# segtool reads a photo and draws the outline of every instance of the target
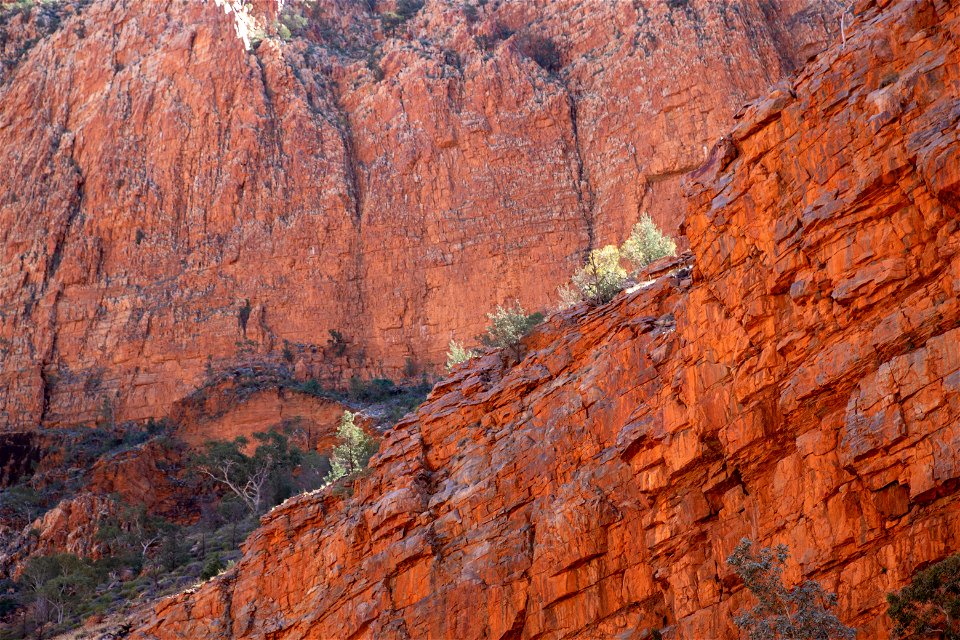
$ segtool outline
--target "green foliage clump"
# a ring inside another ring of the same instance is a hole
[[[124,557],[130,565],[135,565],[138,570],[142,564],[149,556],[153,549],[161,545],[165,537],[175,529],[174,525],[163,518],[149,513],[145,505],[132,505],[122,504],[115,515],[101,521],[98,526],[97,539],[107,545],[112,555]]]
[[[222,561],[221,557],[219,553],[215,553],[206,561],[200,575],[200,580],[208,580],[214,577],[224,570],[225,566]]]
[[[37,6],[37,0],[12,0],[14,1],[0,2],[0,11],[20,12],[25,14],[29,14],[33,8]]]
[[[631,263],[636,271],[655,260],[676,253],[676,243],[659,229],[648,215],[644,214],[633,228],[629,237],[620,248],[610,245],[591,251],[584,265],[574,274],[570,285],[565,285],[559,288],[560,308],[566,308],[584,300],[591,304],[603,304],[612,300],[624,287],[628,281],[628,274],[622,265],[623,261]]]
[[[424,5],[424,0],[398,0],[396,6],[396,10],[392,12],[386,12],[381,15],[381,19],[386,30],[391,32],[408,20],[415,16]]]
[[[349,382],[348,397],[352,400],[362,402],[380,402],[400,392],[393,380],[386,378],[375,378],[368,381],[364,381],[358,376],[352,376]]]
[[[888,613],[894,623],[893,636],[899,638],[941,638],[945,640],[960,640],[960,553],[949,557],[916,574],[909,585],[898,593],[887,595]]]
[[[93,566],[77,556],[70,554],[57,554],[49,556],[36,556],[29,559],[26,564],[20,581],[27,600],[32,607],[36,621],[42,624],[49,622],[59,625],[77,613],[78,605],[86,594],[94,589],[100,580]]]
[[[330,471],[325,479],[325,484],[330,484],[342,478],[358,472],[365,468],[370,458],[376,449],[376,443],[355,421],[356,414],[346,410],[341,419],[337,434],[338,445],[334,447],[330,462]]]
[[[309,23],[307,18],[296,10],[293,5],[288,4],[282,10],[276,25],[276,29],[279,36],[285,41],[290,40],[292,37],[301,35],[306,29]]]
[[[328,347],[335,357],[342,357],[345,353],[347,349],[347,341],[341,332],[331,328],[328,332],[330,337],[328,338],[327,343]]]
[[[253,436],[259,443],[252,454],[245,453],[250,443],[245,437],[239,437],[232,441],[209,441],[205,443],[203,452],[193,458],[192,463],[196,471],[227,490],[243,503],[251,514],[260,514],[266,507],[276,504],[290,496],[293,490],[291,479],[293,471],[298,468],[302,460],[302,452],[296,447],[291,447],[286,436],[276,431],[258,433]]]
[[[499,305],[494,312],[487,314],[490,324],[485,335],[481,339],[486,346],[508,350],[514,355],[519,357],[521,340],[538,324],[543,321],[543,314],[539,313],[528,314],[516,300],[514,305],[505,307]]]
[[[775,549],[763,548],[754,553],[752,541],[744,537],[726,561],[743,581],[746,587],[759,601],[755,607],[736,616],[734,620],[737,626],[746,631],[750,640],[818,640],[853,639],[856,635],[855,629],[846,626],[829,610],[837,604],[836,595],[825,591],[817,581],[808,580],[791,589],[786,588],[782,581],[783,566],[788,556],[788,547],[779,544]]]
[[[622,290],[627,274],[621,263],[620,251],[613,245],[608,245],[602,248],[591,251],[585,265],[572,277],[572,283],[583,299],[595,304],[602,304],[610,301]]]
[[[467,349],[464,344],[452,338],[449,343],[446,359],[446,368],[449,372],[455,366],[467,361],[478,355],[476,351],[471,349]]]
[[[656,260],[668,256],[676,255],[676,242],[662,232],[649,215],[643,214],[638,222],[633,227],[630,235],[621,248],[622,257],[634,265],[637,270]]]

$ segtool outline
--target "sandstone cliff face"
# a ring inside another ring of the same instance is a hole
[[[208,373],[244,363],[282,363],[288,353],[296,375],[336,383],[353,376],[416,374],[441,362],[448,339],[475,336],[493,304],[517,295],[529,308],[544,307],[590,246],[621,238],[643,209],[672,229],[681,218],[677,195],[680,175],[704,160],[706,144],[727,128],[742,102],[822,48],[837,29],[841,0],[633,2],[566,0],[489,2],[474,8],[452,0],[431,0],[409,21],[388,30],[385,17],[394,4],[324,0],[314,3],[287,2],[285,10],[305,16],[303,31],[288,41],[273,36],[253,47],[264,26],[271,33],[281,3],[216,0],[145,2],[130,0],[65,0],[52,7],[4,14],[0,46],[0,161],[6,169],[0,187],[0,426],[7,430],[95,422],[107,410],[118,420],[157,418],[203,383]],[[558,57],[544,68],[530,57],[540,37],[554,42]]]
[[[528,339],[525,359],[511,368],[491,353],[455,371],[416,414],[396,425],[354,490],[300,495],[266,516],[237,567],[210,583],[164,602],[134,636],[138,638],[644,638],[654,628],[673,638],[736,638],[731,614],[750,601],[723,561],[740,537],[791,545],[789,581],[812,576],[840,596],[839,615],[868,638],[886,637],[884,594],[905,584],[916,568],[960,549],[960,393],[960,262],[958,130],[960,115],[960,8],[947,1],[861,2],[844,45],[831,48],[797,78],[750,106],[690,183],[691,199],[686,228],[693,256],[660,267],[649,282],[597,309],[578,308],[552,317]]]

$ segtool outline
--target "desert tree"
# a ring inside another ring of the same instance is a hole
[[[852,640],[856,634],[855,630],[844,625],[830,610],[837,604],[836,594],[826,592],[818,582],[809,579],[792,588],[785,587],[782,578],[783,566],[788,556],[788,547],[779,544],[775,549],[762,548],[755,552],[753,541],[743,538],[726,561],[743,581],[745,586],[759,601],[754,607],[739,614],[734,619],[736,625],[746,632],[749,640]]]
[[[337,433],[338,444],[334,447],[330,460],[330,470],[325,479],[325,484],[329,484],[349,475],[356,473],[365,468],[376,447],[375,441],[356,422],[356,414],[346,410],[341,418]]]
[[[960,554],[949,557],[919,572],[912,578],[911,583],[898,593],[888,594],[888,614],[894,622],[893,636],[899,638],[939,638],[945,640],[960,640]]]

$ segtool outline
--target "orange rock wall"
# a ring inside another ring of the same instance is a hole
[[[340,384],[352,375],[401,377],[403,370],[436,370],[451,336],[468,339],[481,331],[488,309],[514,295],[530,308],[545,308],[589,247],[620,239],[644,209],[672,230],[680,222],[679,177],[704,159],[707,143],[728,126],[743,100],[794,68],[835,34],[841,0],[637,3],[572,0],[488,2],[472,18],[459,0],[432,0],[412,19],[387,35],[379,14],[392,7],[331,0],[286,3],[309,18],[304,33],[288,41],[272,36],[251,51],[245,46],[258,27],[271,27],[278,4],[264,0],[240,16],[233,0],[154,2],[60,0],[55,24],[18,14],[3,21],[3,75],[0,91],[0,303],[0,430],[95,422],[159,417],[216,371],[244,363],[290,362],[297,375]],[[559,71],[550,73],[527,56],[524,42],[535,36],[552,37],[560,53]],[[331,344],[329,330],[340,331],[347,344]]]
[[[210,440],[232,440],[241,436],[247,438],[254,448],[253,434],[275,430],[289,433],[296,444],[302,448],[328,452],[336,443],[335,437],[339,422],[348,406],[338,401],[316,397],[286,389],[269,387],[244,393],[219,384],[203,389],[174,407],[172,415],[177,426],[176,437],[191,446],[197,447]],[[368,426],[369,420],[359,416],[361,424]]]
[[[791,546],[788,582],[811,576],[839,594],[839,616],[867,638],[887,638],[884,594],[905,584],[918,567],[960,550],[960,393],[960,262],[958,130],[960,83],[960,8],[946,0],[861,2],[844,44],[828,50],[795,79],[750,106],[690,183],[690,265],[662,265],[647,283],[598,309],[578,308],[553,316],[527,340],[527,356],[513,368],[491,353],[455,370],[416,415],[395,426],[352,493],[327,491],[298,497],[266,515],[235,569],[191,592],[170,599],[134,635],[138,638],[643,638],[656,628],[668,638],[736,638],[731,614],[751,602],[723,560],[742,536]]]

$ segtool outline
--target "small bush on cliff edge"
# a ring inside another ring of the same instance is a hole
[[[887,594],[888,614],[894,622],[893,636],[897,638],[941,638],[945,640],[960,640],[960,554],[949,557],[916,574],[909,585],[897,594]]]
[[[487,346],[508,350],[512,354],[519,357],[521,340],[538,324],[543,320],[543,315],[539,312],[528,315],[519,302],[515,301],[514,305],[505,307],[499,305],[493,313],[487,314],[491,323],[487,330],[487,334],[480,339]]]
[[[595,304],[602,304],[611,301],[623,287],[627,276],[625,269],[620,265],[621,259],[619,250],[613,245],[609,245],[602,248],[591,251],[585,265],[575,273],[572,279],[573,285],[579,293],[581,298]]]
[[[788,555],[788,547],[779,544],[775,549],[763,548],[754,553],[752,541],[744,537],[726,561],[743,581],[746,587],[759,601],[755,607],[736,616],[734,620],[737,626],[746,631],[749,640],[826,640],[853,639],[856,635],[855,629],[845,626],[830,610],[837,602],[836,595],[825,591],[817,581],[808,580],[791,589],[787,589],[782,583],[782,569]]]
[[[637,270],[658,259],[676,254],[676,242],[664,233],[653,221],[649,215],[643,214],[640,219],[633,227],[630,235],[621,248],[623,258],[632,263]]]
[[[355,414],[349,411],[345,411],[341,419],[337,434],[338,445],[333,449],[333,453],[330,459],[330,471],[324,480],[325,484],[330,484],[342,478],[358,472],[365,468],[370,458],[376,449],[376,443],[360,426],[355,423]]]
[[[476,351],[465,347],[463,343],[456,341],[455,339],[451,339],[448,346],[448,350],[446,360],[446,368],[449,372],[455,366],[471,359],[477,355]]]
[[[649,216],[644,214],[634,226],[629,237],[619,248],[611,244],[590,252],[585,263],[572,277],[571,284],[562,286],[558,290],[561,310],[582,301],[595,305],[610,302],[629,282],[627,271],[622,266],[623,261],[630,263],[635,272],[653,261],[676,253],[676,242],[659,229]]]

